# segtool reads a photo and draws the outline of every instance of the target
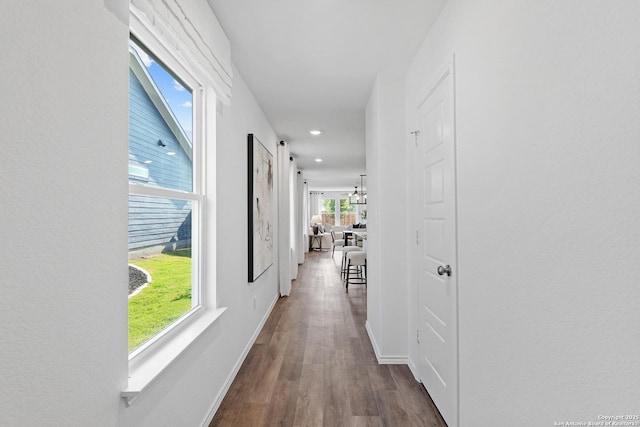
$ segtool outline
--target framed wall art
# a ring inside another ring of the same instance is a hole
[[[273,264],[273,236],[274,224],[273,205],[274,201],[273,192],[273,173],[274,169],[273,156],[259,140],[252,134],[248,134],[248,272],[248,282],[253,282]]]

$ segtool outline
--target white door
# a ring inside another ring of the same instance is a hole
[[[417,174],[417,212],[418,294],[418,334],[420,358],[418,369],[422,382],[447,423],[449,427],[457,427],[458,421],[457,290],[455,148],[453,88],[453,66],[449,66],[438,81],[417,105],[418,125],[415,150],[415,170]]]

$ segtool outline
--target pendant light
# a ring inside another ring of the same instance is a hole
[[[349,195],[349,203],[357,205],[360,204],[367,204],[367,195],[364,189],[363,179],[365,175],[360,175],[360,191],[359,193],[357,184],[353,193]]]

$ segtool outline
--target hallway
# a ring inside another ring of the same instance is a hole
[[[279,299],[210,425],[215,426],[411,426],[446,426],[421,385],[417,383],[406,365],[378,365],[364,326],[366,319],[366,292],[363,285],[352,285],[347,295],[339,277],[339,254],[332,260],[328,252],[310,252],[299,271],[298,279],[294,281],[291,296]]]

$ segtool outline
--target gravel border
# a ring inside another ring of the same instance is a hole
[[[128,263],[129,279],[129,283],[128,288],[129,298],[137,294],[152,281],[151,275],[145,270],[137,266]]]

